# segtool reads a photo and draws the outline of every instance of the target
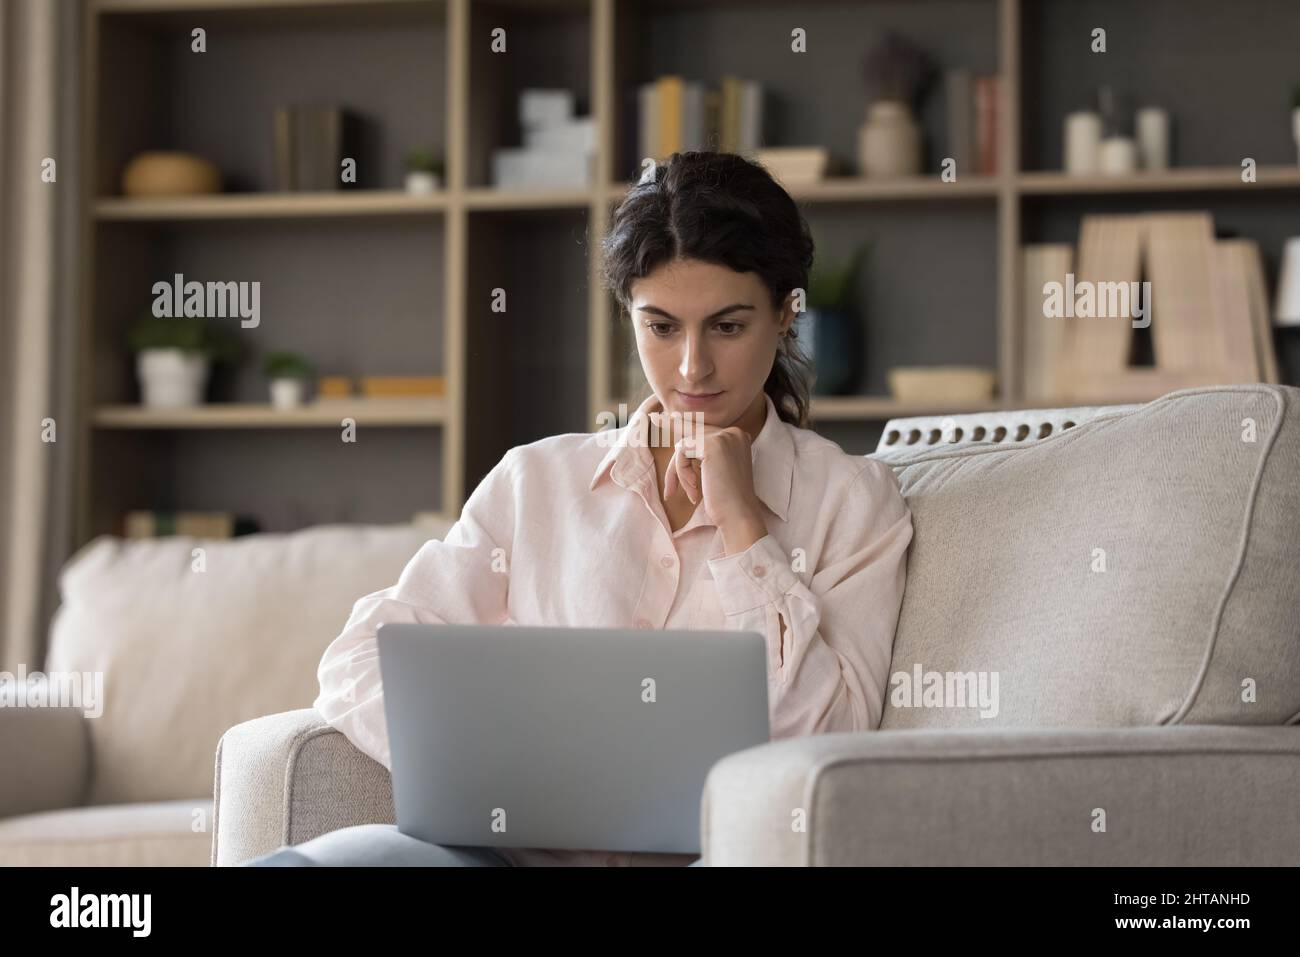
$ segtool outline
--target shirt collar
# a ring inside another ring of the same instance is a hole
[[[759,499],[783,521],[787,520],[794,464],[794,443],[790,428],[780,417],[771,398],[764,392],[767,412],[764,424],[751,446],[755,491]],[[648,450],[649,413],[662,410],[662,403],[652,394],[635,410],[625,427],[605,431],[604,443],[610,446],[597,467],[589,486],[592,491],[607,474],[618,484],[625,487],[640,478],[642,474],[653,469],[653,460]],[[639,445],[630,442],[632,435],[638,436]]]

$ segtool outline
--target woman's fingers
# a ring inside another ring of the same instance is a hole
[[[697,460],[688,456],[679,446],[673,457],[673,461],[676,465],[675,471],[679,482],[686,492],[688,499],[694,504],[698,504],[700,498],[699,479],[696,469]]]
[[[673,456],[668,464],[665,474],[664,491],[664,499],[671,498],[675,491],[678,483],[675,466],[677,455],[675,451]]]

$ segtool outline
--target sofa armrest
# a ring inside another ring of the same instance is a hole
[[[709,769],[701,806],[702,852],[710,866],[1087,865],[1298,865],[1300,854],[1300,727],[1182,725],[1124,729],[895,731],[835,733],[773,742],[727,756]]]
[[[39,811],[76,806],[84,802],[89,789],[90,743],[85,717],[80,709],[64,707],[7,707],[0,707],[0,818]]]
[[[232,866],[287,845],[294,845],[339,828],[368,823],[393,823],[395,818],[390,774],[387,769],[353,746],[345,736],[326,723],[313,707],[258,718],[232,727],[221,737],[216,754],[212,865]]]

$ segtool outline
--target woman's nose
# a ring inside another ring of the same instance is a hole
[[[702,339],[688,336],[685,345],[679,368],[679,372],[683,380],[688,383],[692,383],[700,381],[707,377],[712,371],[710,362],[705,345]]]

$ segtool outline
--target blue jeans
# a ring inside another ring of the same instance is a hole
[[[244,866],[408,866],[433,867],[484,866],[511,866],[510,861],[491,847],[436,845],[402,833],[392,824],[368,824],[344,828],[324,834],[296,846],[285,846],[268,854],[245,862]],[[688,866],[702,866],[701,858]]]

